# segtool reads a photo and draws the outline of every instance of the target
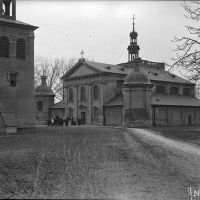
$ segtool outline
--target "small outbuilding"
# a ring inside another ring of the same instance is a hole
[[[50,106],[49,111],[49,118],[56,118],[57,115],[59,118],[63,118],[64,117],[65,109],[65,104],[64,100],[61,101],[54,104],[55,105]]]
[[[14,113],[15,112],[0,112],[0,134],[2,134],[7,133],[5,134],[13,133],[17,133],[17,122],[16,117]]]

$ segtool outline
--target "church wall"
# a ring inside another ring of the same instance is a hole
[[[196,107],[197,108],[193,107],[177,106],[154,106],[152,107],[153,113],[153,125],[195,125],[200,125],[200,108]],[[190,123],[190,117],[187,117],[190,115],[191,117],[191,124]],[[154,120],[155,118],[155,122],[154,124]]]
[[[181,107],[174,107],[176,106],[172,107],[171,108],[170,123],[172,125],[182,125],[182,111]]]
[[[154,117],[155,121],[155,124],[158,125],[167,125],[168,121],[168,111],[167,107],[161,106],[160,107],[156,107],[154,110],[155,114],[155,119]]]
[[[186,88],[190,89],[190,96],[194,96],[195,95],[194,90],[194,85],[191,85],[179,83],[167,82],[151,81],[154,86],[153,86],[152,90],[152,94],[155,94],[156,92],[156,86],[160,85],[164,87],[165,89],[165,90],[164,94],[169,95],[170,93],[170,89],[171,87],[175,87],[178,88],[178,92],[177,95],[183,95],[183,89]]]
[[[112,126],[121,126],[122,124],[122,106],[114,106],[112,107],[106,107],[104,108],[105,114],[105,125]]]
[[[86,124],[90,124],[103,125],[103,105],[117,94],[117,80],[119,80],[119,76],[103,75],[94,75],[92,76],[82,77],[70,79],[65,81],[65,113],[65,117],[66,119],[69,115],[69,109],[73,109],[73,115],[75,122],[79,118],[81,118],[81,112],[85,112],[86,121],[85,122]],[[98,99],[94,99],[93,92],[93,88],[96,84],[98,87],[99,94],[99,98]],[[86,100],[84,101],[80,99],[81,90],[81,86],[85,88],[86,96]],[[74,93],[74,101],[69,101],[69,95],[68,93],[70,88],[72,88]],[[98,118],[94,118],[94,109],[98,109]]]
[[[195,108],[191,107],[186,107],[185,110],[185,120],[187,125],[190,125],[189,123],[189,119],[188,119],[190,114],[191,117],[191,125],[193,125],[197,124],[196,123],[195,119],[196,115],[195,112]]]

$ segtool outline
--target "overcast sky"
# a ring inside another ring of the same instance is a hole
[[[135,24],[135,29],[138,33],[138,44],[140,47],[139,55],[142,59],[157,62],[171,62],[171,57],[175,57],[175,43],[170,42],[174,36],[180,37],[188,34],[185,26],[191,24],[191,20],[185,18],[183,14],[187,14],[180,5],[181,1],[29,1],[17,1],[17,20],[40,27],[35,32],[35,56],[41,56],[49,58],[59,58],[63,57],[70,58],[72,57],[81,58],[81,50],[85,51],[84,57],[99,62],[111,64],[123,63],[128,61],[128,53],[127,48],[130,43],[129,33],[132,31],[132,16],[136,15]]]

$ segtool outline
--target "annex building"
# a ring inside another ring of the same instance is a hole
[[[133,30],[130,34],[130,44],[127,49],[128,51],[128,62],[122,63],[115,65],[110,64],[87,61],[83,58],[78,61],[61,79],[64,81],[65,111],[65,118],[72,117],[76,120],[80,118],[82,124],[109,125],[131,127],[158,125],[200,125],[200,100],[195,97],[194,84],[180,77],[165,70],[165,64],[143,60],[139,57],[139,47],[137,44],[137,33],[134,29],[134,21],[133,23]]]
[[[16,125],[18,129],[22,128],[26,128],[31,130],[35,130],[35,101],[34,78],[34,32],[38,27],[16,20],[16,0],[0,0],[0,112],[5,114],[1,116],[7,116],[2,120],[4,121],[0,120],[0,129],[3,122],[8,121],[16,121]]]

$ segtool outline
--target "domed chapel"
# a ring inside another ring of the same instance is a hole
[[[165,64],[161,63],[144,60],[139,57],[139,46],[137,40],[138,35],[135,29],[133,19],[133,29],[130,35],[130,44],[127,49],[128,51],[128,62],[122,63],[116,65],[96,62],[86,61],[83,57],[61,78],[64,83],[64,99],[65,109],[64,118],[73,117],[76,122],[80,118],[82,124],[105,125],[132,127],[139,127],[157,125],[200,125],[200,100],[195,97],[195,85],[187,80],[165,70]]]

